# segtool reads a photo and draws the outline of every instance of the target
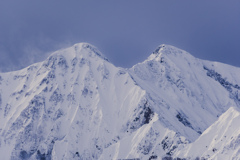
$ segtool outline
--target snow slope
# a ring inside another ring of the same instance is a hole
[[[1,84],[1,95],[2,99],[1,106],[1,145],[0,154],[6,156],[4,159],[26,159],[30,158],[35,159],[39,159],[43,158],[50,159],[96,159],[102,152],[105,148],[114,143],[123,136],[137,129],[146,122],[148,117],[140,116],[138,122],[131,122],[141,111],[143,114],[148,107],[146,103],[145,92],[140,87],[136,86],[131,78],[126,71],[115,67],[103,58],[97,50],[92,46],[88,44],[77,44],[72,47],[57,52],[51,55],[46,61],[39,63],[17,72],[1,74],[2,79]]]
[[[224,154],[237,156],[238,147],[228,147],[232,139],[227,140],[212,144],[211,147],[204,148],[205,142],[208,147],[213,139],[212,135],[221,135],[222,131],[219,126],[224,125],[228,128],[233,125],[227,120],[235,121],[239,112],[236,108],[240,108],[240,81],[239,68],[215,62],[211,62],[198,59],[184,51],[169,45],[161,45],[143,62],[137,64],[129,69],[118,68],[109,62],[106,57],[93,46],[86,43],[79,43],[71,47],[54,52],[47,60],[32,65],[19,71],[4,73],[0,73],[0,154],[3,159],[121,159],[129,158],[150,159],[157,159],[173,157],[189,158],[198,157],[205,157],[218,158],[224,149]],[[235,132],[233,136],[230,132],[226,135],[234,137],[234,146],[237,146],[238,140],[239,127],[234,125]],[[200,145],[201,151],[192,153]],[[212,154],[213,147],[218,149]],[[215,123],[219,124],[214,128]],[[203,137],[212,137],[208,139]],[[232,148],[228,150],[223,148]]]
[[[193,141],[223,113],[231,106],[239,106],[240,101],[239,96],[240,87],[236,84],[240,84],[240,76],[235,73],[240,73],[240,68],[226,67],[222,64],[209,62],[200,60],[192,56],[188,53],[184,51],[171,46],[162,45],[145,61],[136,65],[129,70],[134,79],[148,94],[155,103],[154,109],[160,116],[166,126],[172,126],[172,129],[186,137],[191,141]],[[218,68],[222,67],[221,70]]]
[[[217,121],[206,130],[203,133],[196,141],[191,144],[187,145],[183,150],[179,150],[177,154],[174,156],[182,157],[186,157],[189,159],[195,159],[196,157],[208,159],[224,160],[229,159],[236,159],[234,160],[240,159],[240,129],[239,125],[240,119],[240,113],[238,108],[232,107],[231,107],[222,115],[220,117]]]

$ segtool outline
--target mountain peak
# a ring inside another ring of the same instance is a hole
[[[77,43],[70,47],[62,49],[52,53],[44,62],[43,65],[49,67],[50,65],[50,67],[55,69],[56,66],[61,66],[66,69],[70,64],[75,66],[78,61],[99,61],[97,60],[104,61],[108,61],[108,59],[94,46],[90,44],[86,43]]]
[[[79,51],[86,50],[91,52],[89,53],[93,53],[99,57],[103,59],[108,61],[108,60],[94,45],[87,43],[77,43],[73,45],[74,48],[77,53],[79,53]]]
[[[149,56],[147,60],[159,60],[164,56],[171,57],[171,59],[175,57],[190,57],[188,56],[193,57],[189,53],[183,50],[173,46],[164,44],[162,44],[158,46],[150,56]]]
[[[162,44],[158,47],[157,46],[157,50],[156,48],[155,51],[151,54],[159,54],[159,52],[160,52],[166,47],[168,47],[168,45]]]
[[[158,47],[157,46],[157,50],[156,48],[155,51],[151,54],[153,54],[157,55],[162,53],[167,54],[180,54],[184,52],[186,52],[176,47],[170,45],[162,44]]]
[[[72,46],[67,48],[66,48],[53,52],[49,58],[48,59],[52,57],[59,56],[63,56],[68,59],[73,59],[74,57],[78,57],[80,55],[84,55],[88,57],[98,57],[107,61],[109,60],[95,47],[95,46],[88,43],[77,43]]]

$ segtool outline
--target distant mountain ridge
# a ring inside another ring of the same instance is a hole
[[[116,67],[95,47],[86,43],[79,43],[71,47],[54,52],[45,61],[37,63],[18,71],[4,73],[0,73],[0,154],[3,159],[111,159],[193,159],[201,158],[206,159],[240,159],[240,143],[239,138],[240,134],[237,122],[240,104],[240,68],[220,63],[197,59],[185,51],[169,45],[161,45],[143,62],[139,63],[128,69]],[[222,130],[221,126],[225,126],[226,130]],[[212,135],[220,135],[218,137]]]

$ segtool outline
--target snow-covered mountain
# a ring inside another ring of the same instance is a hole
[[[238,123],[240,103],[240,69],[229,65],[197,59],[184,51],[169,45],[161,45],[143,62],[137,64],[129,69],[117,68],[106,59],[94,46],[84,43],[79,43],[69,48],[57,51],[43,62],[37,63],[19,71],[4,73],[0,73],[0,153],[1,159],[52,159],[56,160],[75,159],[169,159],[173,158],[184,159],[206,158],[217,159],[239,159],[240,133]]]
[[[240,155],[240,129],[239,125],[240,119],[240,113],[238,108],[232,107],[231,107],[222,115],[220,117],[217,121],[206,130],[203,133],[196,141],[191,144],[190,144],[182,150],[178,150],[178,153],[175,154],[179,156],[180,157],[189,157],[193,159],[200,156],[201,155],[204,157],[211,159],[239,159]]]

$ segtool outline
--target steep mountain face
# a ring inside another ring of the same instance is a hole
[[[220,117],[217,121],[206,130],[203,133],[196,141],[186,147],[182,150],[180,150],[175,154],[179,157],[189,157],[192,159],[196,158],[196,157],[200,158],[199,155],[201,155],[207,159],[239,159],[240,157],[240,129],[239,125],[240,119],[240,113],[238,108],[232,107],[231,107],[222,115]]]
[[[240,77],[234,77],[240,70],[232,67],[226,67],[223,64],[204,61],[197,59],[184,51],[171,46],[162,45],[145,61],[136,65],[130,69],[130,73],[134,78],[135,81],[145,90],[146,90],[151,99],[156,103],[154,109],[161,117],[162,123],[168,126],[172,126],[172,130],[180,133],[191,141],[193,141],[224,112],[231,106],[239,106],[240,99],[239,99],[238,94],[240,87],[236,84],[239,84]],[[227,68],[221,71],[217,68]]]
[[[166,45],[159,46],[144,62],[137,64],[129,69],[118,68],[109,62],[94,46],[84,43],[80,43],[69,48],[57,51],[50,56],[46,61],[34,64],[22,70],[8,73],[0,73],[0,154],[3,159],[122,159],[128,158],[153,159],[190,158],[206,158],[219,159],[223,152],[227,158],[238,158],[239,140],[238,136],[240,127],[237,126],[238,109],[229,107],[240,107],[240,77],[238,68],[215,62],[204,61],[195,58],[185,51]],[[226,126],[223,135],[221,126]],[[202,149],[198,152],[194,152],[198,147]],[[228,137],[222,140],[224,136]],[[217,135],[221,137],[213,137]]]
[[[115,67],[103,58],[97,50],[88,44],[78,44],[73,47],[56,52],[45,61],[34,65],[20,71],[11,73],[1,74],[1,95],[2,99],[1,106],[1,155],[6,156],[5,159],[64,159],[97,159],[105,148],[115,143],[126,134],[129,134],[148,122],[153,114],[148,105],[144,90],[134,84],[134,82],[125,70]],[[137,116],[139,119],[134,121]]]

